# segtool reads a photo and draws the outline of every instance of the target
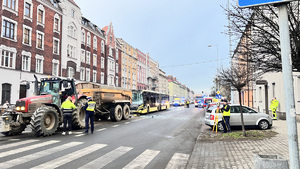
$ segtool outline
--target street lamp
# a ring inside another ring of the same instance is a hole
[[[208,45],[208,47],[211,47],[216,46],[217,48],[217,75],[219,75],[219,58],[218,54],[219,56],[218,52],[219,54],[218,49],[218,45],[217,44],[215,45]],[[217,91],[219,91],[219,85],[217,81]]]

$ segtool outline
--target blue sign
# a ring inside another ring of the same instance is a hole
[[[221,99],[222,97],[222,95],[220,94],[218,95],[216,95],[216,99]]]
[[[238,0],[238,6],[242,8],[246,7],[255,6],[270,4],[279,3],[292,1],[294,0]]]

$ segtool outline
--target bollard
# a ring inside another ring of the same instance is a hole
[[[254,154],[254,165],[255,169],[288,169],[288,161],[277,155],[268,155]]]

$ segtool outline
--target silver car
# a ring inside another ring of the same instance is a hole
[[[243,117],[245,126],[256,126],[264,131],[272,126],[272,118],[267,114],[258,112],[246,106],[242,106]],[[216,114],[217,107],[215,106],[206,111],[205,116],[205,124],[211,127],[213,127],[216,116],[218,117],[218,130],[223,130],[223,125],[221,125],[222,118],[222,114],[220,113]],[[230,110],[230,125],[233,126],[241,126],[241,116],[240,105],[236,104],[230,105],[231,109]]]

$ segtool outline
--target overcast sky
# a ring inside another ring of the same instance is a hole
[[[217,58],[219,58],[219,67],[222,65],[227,67],[230,61],[229,56],[229,37],[223,33],[226,29],[228,22],[227,17],[220,5],[227,7],[227,0],[74,0],[81,9],[82,15],[101,28],[112,22],[114,30],[115,36],[123,39],[132,46],[139,49],[145,53],[149,53],[154,60],[158,61],[161,69],[168,75],[172,75],[176,77],[178,81],[190,88],[196,93],[200,93],[203,89],[204,93],[209,93],[213,84],[213,79],[217,71]],[[207,45],[215,45],[210,47]]]

